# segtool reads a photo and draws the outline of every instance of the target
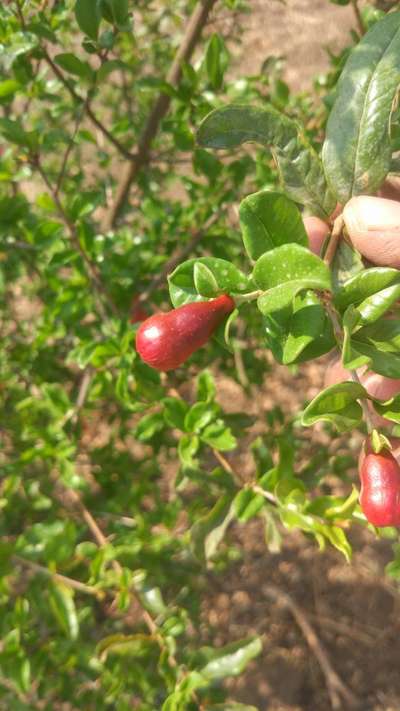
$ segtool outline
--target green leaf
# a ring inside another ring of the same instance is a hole
[[[158,412],[158,413],[149,414],[144,416],[140,421],[136,427],[135,432],[135,437],[140,441],[146,441],[152,438],[156,433],[161,431],[164,427],[164,420],[163,413]]]
[[[147,656],[157,643],[156,639],[147,635],[138,633],[129,635],[119,634],[115,634],[109,635],[101,640],[96,647],[96,654],[104,661],[109,654],[120,656],[139,657]]]
[[[343,238],[340,242],[335,254],[332,264],[332,280],[334,293],[336,293],[351,277],[364,270],[364,265],[360,254],[349,245]]]
[[[217,258],[206,258],[192,259],[180,264],[168,278],[170,297],[175,308],[186,303],[202,300],[203,297],[197,293],[194,276],[194,272],[196,265],[204,265],[212,274],[220,293],[226,293],[245,292],[249,287],[248,278],[238,269],[232,264],[226,260]]]
[[[356,274],[346,281],[335,295],[335,304],[342,313],[349,305],[357,305],[369,297],[383,290],[392,285],[400,283],[400,270],[384,267],[373,267],[375,268],[366,269]]]
[[[397,395],[385,402],[380,402],[376,400],[372,401],[373,406],[377,413],[382,416],[389,420],[393,421],[400,424],[400,395]]]
[[[72,53],[62,53],[54,56],[54,62],[67,72],[86,80],[92,81],[94,77],[94,73],[89,64],[82,61]]]
[[[192,468],[196,466],[196,461],[193,459],[198,450],[200,444],[199,439],[196,435],[184,435],[179,439],[178,448],[178,454],[182,465],[187,467]]]
[[[193,272],[194,285],[198,293],[199,294],[207,298],[212,298],[218,295],[219,289],[217,281],[212,271],[204,264],[200,262],[195,262]]]
[[[206,427],[215,417],[218,410],[217,406],[213,403],[199,402],[191,406],[185,417],[184,427],[187,432],[191,432],[198,433]]]
[[[264,321],[266,340],[275,358],[279,363],[286,364],[297,363],[312,359],[330,351],[336,344],[331,321],[316,294],[311,291],[307,291],[303,294],[299,294],[294,298],[292,306],[265,317]]]
[[[236,496],[233,502],[233,506],[236,517],[243,524],[258,514],[260,510],[264,507],[265,499],[262,495],[256,493],[249,488],[243,488]]]
[[[199,560],[206,561],[213,557],[220,543],[223,539],[226,531],[229,525],[235,516],[232,504],[232,494],[225,494],[219,499],[211,510],[204,516],[198,519],[191,529],[191,540],[194,553]]]
[[[17,91],[22,88],[20,83],[13,79],[8,79],[0,82],[0,99],[8,98],[9,97],[14,96]]]
[[[77,0],[75,6],[75,16],[80,29],[88,36],[92,39],[97,41],[99,28],[101,18],[97,0]]]
[[[366,391],[360,384],[352,382],[342,382],[334,385],[320,392],[303,411],[302,422],[303,426],[309,426],[318,421],[327,421],[335,424],[339,431],[345,431],[353,428],[358,425],[362,418],[362,409],[357,399],[367,397]]]
[[[339,202],[345,204],[352,195],[373,193],[378,189],[389,170],[392,150],[390,141],[389,126],[394,101],[400,81],[400,12],[389,14],[371,28],[351,53],[341,74],[337,87],[335,102],[329,117],[323,149],[323,160],[326,176]]]
[[[49,587],[49,597],[50,607],[59,625],[63,631],[70,639],[74,640],[78,638],[79,630],[79,623],[73,597],[73,593],[71,589],[62,583],[54,582]]]
[[[216,388],[214,379],[212,375],[209,371],[205,370],[198,376],[197,383],[197,399],[202,401],[211,402],[215,398],[216,392]]]
[[[206,427],[201,434],[201,440],[210,446],[220,451],[228,451],[233,449],[237,446],[237,442],[229,427],[226,426],[222,420],[217,420]]]
[[[164,419],[169,426],[184,430],[184,424],[185,416],[188,410],[188,406],[187,403],[180,399],[175,397],[167,397],[162,400],[164,407]]]
[[[383,376],[396,379],[400,379],[400,321],[395,319],[383,319],[378,322],[364,327],[351,336],[351,346],[353,357],[353,362],[348,356],[344,362],[345,368],[354,369],[354,359],[358,354],[362,359],[362,364],[368,364],[371,370]]]
[[[209,659],[208,663],[199,670],[201,675],[210,681],[218,680],[232,676],[236,676],[242,673],[249,662],[261,653],[262,649],[261,639],[257,636],[229,644],[222,648],[217,650],[210,648],[204,648],[200,651],[204,657]]]
[[[35,149],[38,145],[38,136],[36,131],[28,132],[24,130],[20,121],[6,118],[0,118],[0,132],[7,140],[20,146],[29,148],[30,149]]]
[[[224,149],[234,148],[248,141],[260,143],[265,146],[272,146],[285,187],[285,190],[294,201],[307,206],[313,214],[326,217],[331,214],[335,206],[335,200],[327,186],[320,159],[301,132],[297,124],[270,106],[258,108],[235,104],[213,111],[201,122],[197,136],[198,145],[211,148]]]
[[[256,260],[264,253],[283,244],[296,243],[308,247],[308,239],[299,209],[291,200],[281,193],[264,191],[249,195],[240,203],[239,213],[243,242],[250,259]]]
[[[224,72],[227,66],[227,53],[223,39],[215,32],[210,38],[206,49],[205,60],[206,69],[209,81],[213,89],[216,90],[220,89],[223,83],[224,76]]]
[[[328,267],[320,258],[313,254],[306,248],[296,244],[279,246],[265,254],[256,261],[253,273],[253,279],[257,286],[266,292],[258,300],[258,307],[263,314],[268,314],[283,308],[291,303],[293,299],[300,290],[312,288],[322,290],[331,290],[330,272]]]
[[[395,284],[379,292],[368,297],[357,306],[356,310],[360,315],[360,323],[365,324],[369,324],[373,323],[382,317],[400,297],[400,284]]]

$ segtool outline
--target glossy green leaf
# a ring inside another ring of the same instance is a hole
[[[373,406],[377,413],[387,419],[400,424],[400,395],[397,395],[385,402],[380,402],[376,400],[372,400]]]
[[[259,108],[235,104],[213,111],[202,121],[197,134],[197,142],[204,147],[222,149],[234,148],[248,141],[253,141],[272,148],[285,186],[285,190],[292,199],[307,206],[312,213],[324,217],[329,216],[335,207],[335,201],[332,194],[327,187],[320,159],[301,133],[297,124],[270,106]]]
[[[200,669],[201,675],[210,681],[219,680],[224,678],[241,674],[249,662],[261,653],[262,649],[262,644],[259,637],[251,637],[251,638],[230,644],[220,649],[216,650],[209,648],[204,648],[200,651],[209,659],[208,663]]]
[[[400,81],[400,12],[389,14],[371,28],[350,55],[340,77],[337,87],[335,102],[328,121],[323,152],[324,169],[330,185],[340,203],[346,203],[352,195],[372,193],[378,189],[389,170],[392,152],[389,131],[389,125],[394,101]]]
[[[206,427],[215,417],[218,410],[217,406],[213,403],[199,402],[191,406],[185,417],[184,423],[185,431],[198,433]]]
[[[396,379],[400,377],[400,321],[395,319],[386,319],[361,328],[351,336],[351,346],[354,356],[360,354],[363,359],[363,363],[368,365],[374,372],[387,377]],[[353,363],[346,357],[345,367],[350,368],[355,368]]]
[[[318,421],[327,421],[335,424],[339,431],[345,431],[358,425],[362,418],[362,409],[357,400],[366,396],[366,391],[360,384],[352,382],[343,382],[325,389],[316,396],[303,411],[302,420],[302,425],[309,426]]]
[[[218,295],[219,289],[217,281],[212,271],[204,264],[198,261],[194,265],[193,274],[194,284],[195,288],[200,295],[208,298],[212,298]]]
[[[392,305],[396,303],[400,297],[400,284],[395,284],[368,297],[357,306],[356,309],[360,315],[360,322],[363,324],[373,323],[379,319],[390,309]]]
[[[197,558],[201,560],[206,561],[213,557],[216,552],[219,545],[223,539],[229,525],[235,516],[232,504],[232,498],[231,494],[225,494],[219,499],[211,510],[204,516],[198,519],[191,529],[191,540],[194,552]]]
[[[91,0],[77,0],[75,6],[75,16],[78,24],[83,33],[84,33],[92,39],[97,40],[100,22],[101,18],[97,1]]]
[[[300,294],[295,297],[292,305],[282,310],[266,316],[264,321],[266,340],[276,360],[281,363],[286,365],[315,358],[330,351],[336,344],[331,321],[316,294],[307,290],[304,294]]]
[[[49,588],[49,599],[50,607],[58,623],[63,631],[69,638],[73,640],[77,639],[79,632],[79,624],[72,590],[62,583],[57,582],[53,582]]]
[[[243,242],[248,255],[253,260],[257,260],[262,254],[283,244],[296,243],[308,247],[308,240],[299,209],[291,200],[281,193],[262,191],[246,197],[240,204],[239,213]]]
[[[253,279],[257,286],[265,292],[258,300],[259,309],[264,314],[268,314],[283,308],[291,303],[294,297],[302,290],[312,288],[322,290],[330,290],[331,285],[329,269],[320,258],[313,254],[306,248],[296,244],[280,246],[263,255],[256,263],[253,273]]]
[[[195,265],[202,264],[212,273],[220,293],[229,293],[244,292],[249,288],[248,279],[243,273],[232,264],[224,259],[207,257],[198,259],[192,259],[180,264],[168,278],[169,289],[171,300],[174,306],[177,307],[187,303],[204,299],[197,291],[194,279],[194,273]]]
[[[214,379],[212,375],[209,371],[205,370],[206,371],[201,372],[197,380],[197,400],[200,400],[208,402],[212,401],[215,397],[216,393],[216,387]]]
[[[400,273],[398,270],[386,267],[373,267],[375,268],[366,269],[356,274],[346,281],[335,296],[335,304],[340,311],[344,311],[350,304],[357,305],[369,297],[383,290],[392,285],[400,283]]]

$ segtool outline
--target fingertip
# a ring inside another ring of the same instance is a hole
[[[323,244],[330,231],[329,226],[321,219],[315,216],[305,216],[303,219],[303,223],[309,239],[309,248],[314,254],[319,255]]]

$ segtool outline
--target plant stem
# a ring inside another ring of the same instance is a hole
[[[90,585],[85,584],[81,582],[61,574],[54,572],[47,568],[41,565],[17,555],[13,555],[12,558],[14,562],[25,567],[29,568],[35,572],[62,583],[82,593],[93,596],[99,599],[104,599],[104,592]]]
[[[327,249],[324,257],[324,261],[327,265],[331,265],[332,262],[336,253],[336,252],[340,238],[344,224],[343,216],[341,213],[334,221],[331,235]]]
[[[128,165],[117,187],[114,201],[104,218],[102,228],[104,232],[112,229],[128,197],[131,186],[141,169],[148,162],[152,144],[158,132],[162,120],[167,113],[171,102],[171,97],[164,93],[160,93],[148,118],[138,142],[138,148],[135,160]],[[188,62],[201,35],[202,30],[207,21],[210,11],[217,0],[199,0],[194,9],[187,26],[186,32],[169,71],[166,77],[166,82],[173,87],[177,86],[181,77],[183,63]]]
[[[364,35],[366,31],[361,14],[358,4],[358,0],[351,0],[351,5],[352,5],[356,21],[358,30],[361,36],[363,36]]]

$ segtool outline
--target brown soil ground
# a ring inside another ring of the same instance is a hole
[[[259,711],[319,711],[332,708],[352,709],[351,699],[329,688],[329,675],[322,672],[321,659],[310,645],[310,639],[283,603],[285,594],[289,594],[313,629],[328,657],[330,666],[354,696],[355,707],[367,711],[400,711],[400,675],[397,668],[400,655],[400,597],[397,585],[384,577],[384,567],[393,557],[390,540],[377,540],[370,532],[360,529],[352,531],[351,537],[355,552],[352,564],[347,564],[341,555],[332,549],[322,552],[304,536],[283,531],[283,549],[278,555],[267,552],[261,524],[255,521],[231,531],[243,553],[242,559],[223,575],[211,576],[207,582],[208,592],[202,613],[204,624],[201,632],[203,637],[221,645],[256,633],[263,637],[263,654],[250,665],[245,674],[228,684],[233,698],[243,703],[256,705]],[[288,60],[284,78],[293,90],[310,89],[314,75],[327,70],[328,62],[324,46],[328,46],[336,52],[348,42],[348,31],[356,25],[351,6],[341,7],[324,0],[250,0],[251,12],[236,56],[238,75],[256,73],[265,59],[270,55],[283,56]],[[287,369],[275,368],[273,376],[255,396],[247,401],[224,380],[219,385],[220,402],[227,410],[233,401],[236,410],[243,409],[248,412],[261,412],[277,401],[287,409],[296,411],[306,397],[312,397],[321,386],[327,363],[304,367],[294,381]],[[242,455],[231,459],[233,465],[246,466],[246,456]],[[271,600],[271,585],[281,590],[277,600]],[[359,440],[348,443],[351,449],[360,447]]]

